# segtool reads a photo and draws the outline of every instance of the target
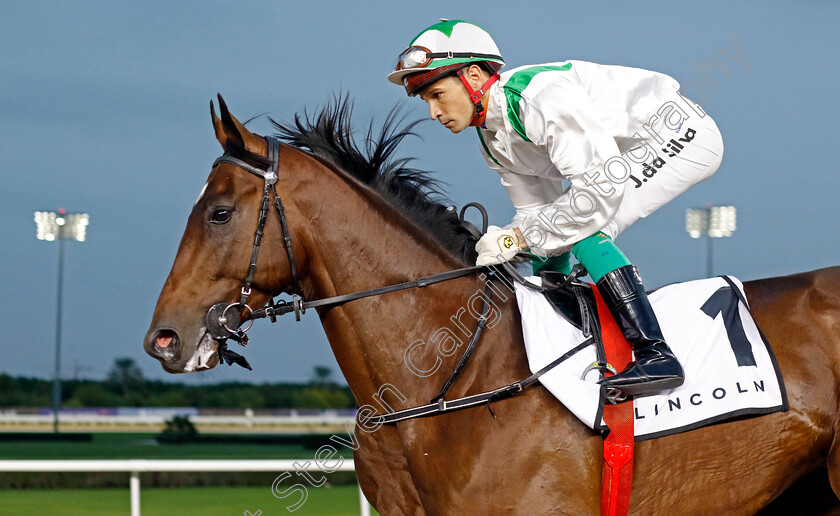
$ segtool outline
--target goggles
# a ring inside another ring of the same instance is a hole
[[[445,58],[450,59],[454,58],[487,59],[502,60],[501,56],[493,54],[487,54],[468,52],[439,52],[433,53],[428,48],[420,46],[413,46],[400,53],[395,71],[407,69],[421,68],[427,67],[434,59]]]

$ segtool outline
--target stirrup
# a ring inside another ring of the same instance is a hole
[[[603,372],[610,372],[614,375],[617,375],[618,373],[614,366],[606,362],[601,362],[597,361],[590,364],[586,367],[581,375],[580,380],[586,380],[587,374],[594,370],[597,370]]]

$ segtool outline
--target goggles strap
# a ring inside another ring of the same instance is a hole
[[[466,88],[471,100],[475,106],[476,114],[471,122],[470,126],[477,126],[481,123],[485,116],[485,110],[481,100],[484,95],[493,83],[497,81],[501,76],[497,73],[493,74],[478,90],[474,90],[464,74],[464,67],[456,73]]]

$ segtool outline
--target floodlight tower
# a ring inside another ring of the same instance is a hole
[[[52,394],[53,426],[56,434],[59,430],[59,421],[58,417],[61,401],[60,368],[60,355],[62,308],[63,267],[64,251],[64,241],[70,239],[82,242],[86,237],[86,228],[89,223],[89,215],[85,213],[66,213],[63,207],[56,212],[34,212],[34,218],[36,225],[36,238],[45,241],[58,241],[59,247],[56,333],[55,356],[55,367]]]
[[[707,277],[712,277],[713,267],[712,238],[730,237],[736,229],[736,208],[732,206],[713,206],[709,204],[702,208],[692,208],[686,210],[686,229],[692,239],[707,236]]]

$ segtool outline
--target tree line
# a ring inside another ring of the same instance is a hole
[[[354,398],[348,387],[338,385],[331,377],[331,370],[324,366],[315,366],[311,381],[300,383],[271,383],[255,384],[232,382],[204,385],[185,385],[181,383],[146,379],[132,358],[117,358],[106,376],[102,381],[82,379],[62,381],[62,407],[173,407],[274,409],[285,408],[355,408]],[[0,408],[27,407],[47,407],[51,405],[52,380],[16,377],[0,373]]]

